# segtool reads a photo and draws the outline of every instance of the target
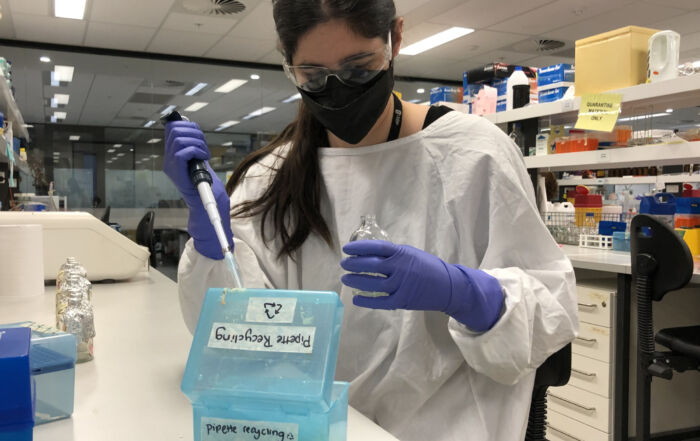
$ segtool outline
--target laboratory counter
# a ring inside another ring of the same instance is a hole
[[[146,273],[141,273],[129,281],[111,284],[97,284],[93,286],[93,303],[95,311],[95,360],[76,366],[75,408],[72,418],[34,427],[34,441],[52,441],[93,440],[108,441],[141,440],[158,441],[191,440],[193,436],[193,420],[191,403],[179,389],[192,338],[181,317],[177,285],[158,271],[153,269]],[[52,324],[55,318],[55,286],[47,286],[44,294],[32,299],[10,303],[0,297],[0,324],[30,320],[44,324]],[[394,437],[352,408],[348,408],[348,441],[397,441]]]

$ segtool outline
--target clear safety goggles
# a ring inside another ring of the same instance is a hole
[[[320,92],[325,89],[330,76],[334,76],[343,84],[354,87],[365,85],[378,76],[390,64],[392,57],[392,51],[391,34],[389,34],[388,42],[380,52],[361,54],[343,63],[339,69],[331,69],[326,67],[306,65],[291,66],[284,60],[283,65],[286,74],[296,87],[308,92]]]

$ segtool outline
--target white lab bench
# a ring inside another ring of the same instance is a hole
[[[636,336],[636,302],[632,288],[630,253],[563,245],[562,249],[577,272],[577,294],[579,306],[579,335],[572,345],[572,376],[568,385],[561,388],[550,388],[551,401],[548,418],[551,430],[548,437],[554,441],[576,439],[587,441],[625,441],[634,434],[635,416]],[[651,430],[653,434],[666,434],[681,430],[686,435],[700,436],[700,372],[686,372],[681,374],[676,373],[671,381],[656,379],[652,384]],[[654,328],[656,333],[661,328],[699,324],[700,298],[700,273],[696,272],[688,287],[666,296],[663,301],[654,303]],[[679,437],[670,439],[688,439]]]
[[[81,440],[119,441],[128,440],[170,441],[193,439],[193,424],[191,403],[179,389],[192,338],[181,317],[176,284],[152,268],[127,282],[111,284],[97,284],[93,286],[93,302],[95,310],[95,360],[76,366],[75,408],[72,418],[38,426],[34,430],[34,441],[66,441]],[[26,302],[9,304],[0,301],[0,324],[29,320],[51,325],[55,318],[55,286],[47,286],[44,295]],[[354,409],[349,407],[348,424],[348,441],[397,441],[394,437]]]

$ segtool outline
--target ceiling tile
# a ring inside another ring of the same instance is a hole
[[[35,41],[74,45],[82,45],[86,24],[85,20],[76,20],[60,18],[39,16],[35,15],[13,14],[13,21],[17,38],[21,40]]]
[[[629,0],[559,0],[490,27],[493,30],[537,35],[544,34],[550,31],[571,25],[621,7],[631,2]],[[625,8],[626,11],[635,8]]]
[[[275,49],[276,45],[276,40],[270,40],[246,39],[240,38],[224,38],[206,54],[207,57],[231,60],[248,61],[255,61],[260,58],[260,54],[265,54]]]
[[[101,0],[93,0],[91,8],[91,14],[90,19],[95,21],[108,23],[136,25],[136,26],[155,27],[159,26],[167,15],[175,0],[121,0],[117,1]]]
[[[217,35],[210,34],[168,30],[163,29],[158,32],[149,46],[147,50],[151,52],[175,54],[189,56],[203,56],[221,37]]]
[[[424,4],[415,8],[408,13],[404,15],[405,23],[406,28],[411,28],[427,21],[439,15],[459,6],[464,3],[464,0],[431,0]]]
[[[700,13],[694,12],[689,12],[682,15],[665,20],[656,22],[650,25],[653,28],[664,30],[670,29],[676,31],[682,35],[697,32],[700,26]],[[700,5],[700,1],[696,4]]]
[[[235,26],[228,36],[233,37],[249,38],[252,36],[262,39],[275,39],[277,38],[272,9],[272,1],[265,0],[259,2],[258,6],[253,10]]]
[[[477,29],[482,29],[532,10],[549,3],[553,3],[553,0],[531,0],[527,1],[517,0],[502,0],[498,1],[488,0],[471,0],[449,11],[430,19],[433,22],[453,26],[459,26]]]
[[[546,55],[540,56],[526,60],[522,60],[522,64],[532,67],[540,68],[562,63],[567,63],[571,64],[574,63],[574,59],[572,58],[553,56]]]
[[[652,23],[667,19],[684,13],[684,11],[640,2],[636,3],[634,7],[623,7],[571,25],[552,31],[547,32],[546,35],[551,38],[575,40],[631,25],[644,26],[648,26]]]
[[[51,0],[9,0],[10,8],[12,14],[26,14],[35,15],[50,16],[52,13]]]
[[[118,25],[107,23],[101,23],[90,21],[88,27],[85,39],[85,45],[95,47],[126,50],[143,51],[154,36],[156,29],[129,25]]]
[[[169,14],[161,28],[178,31],[201,32],[210,34],[223,35],[229,32],[234,25],[239,21],[232,16],[224,18],[220,17],[209,17],[197,15],[178,13],[173,12]]]
[[[257,62],[271,64],[279,66],[283,63],[282,62],[283,58],[280,52],[275,48],[275,49],[266,54],[262,57],[256,60]]]
[[[397,11],[397,15],[402,16],[410,12],[423,5],[430,3],[430,0],[395,0],[395,4]]]
[[[647,3],[670,7],[675,8],[689,10],[700,10],[700,2],[697,0],[641,0]]]

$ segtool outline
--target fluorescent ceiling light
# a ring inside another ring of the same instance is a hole
[[[183,110],[186,112],[195,112],[203,108],[209,104],[210,103],[202,102],[196,102]]]
[[[149,128],[155,124],[157,122],[152,120],[144,124],[145,129],[146,128]]]
[[[293,95],[286,99],[281,102],[285,103],[290,103],[301,99],[301,95],[302,94],[298,93],[294,95]]]
[[[120,157],[126,156],[125,155],[125,153],[119,153],[115,156]]]
[[[442,45],[456,39],[471,33],[474,32],[475,29],[459,27],[453,27],[444,31],[419,41],[400,50],[400,54],[412,56],[416,55]]]
[[[233,142],[231,141],[228,142],[224,143],[223,142],[222,146],[228,147],[233,145]]]
[[[34,125],[30,124],[23,124],[23,127],[26,128],[34,128]]]
[[[423,88],[419,88],[418,90],[417,88],[417,93],[420,94],[421,94],[425,93],[425,89]]]
[[[82,20],[84,17],[86,6],[87,0],[54,0],[54,8],[55,16],[61,18],[65,18]]]
[[[265,114],[273,111],[277,109],[274,107],[264,107],[262,108],[257,110],[253,112],[252,112],[243,118],[244,120],[248,120],[257,117],[261,116]]]
[[[159,155],[151,155],[151,158],[155,159],[159,157]]]
[[[70,137],[69,135],[69,140],[72,141],[78,141],[80,140],[80,136],[78,135],[71,135]]]
[[[258,80],[260,79],[260,75],[256,74],[253,74],[249,77],[253,80]]]
[[[52,73],[52,82],[72,82],[74,74],[74,66],[56,65]]]
[[[174,110],[176,109],[176,106],[174,105],[170,105],[164,109],[161,113],[162,116],[169,114]]]
[[[233,165],[233,161],[228,161],[223,165]]]
[[[147,141],[148,144],[153,144],[157,143],[161,141],[162,140],[158,138],[154,138]]]
[[[418,103],[421,101],[418,99],[412,99],[414,100],[410,100],[407,102],[412,103]]]
[[[41,58],[40,56],[40,61],[44,63],[50,63],[51,61],[51,59],[47,56],[42,56]]]
[[[247,80],[233,79],[232,79],[215,90],[215,92],[220,93],[229,93],[247,83],[248,81]]]
[[[700,68],[700,60],[698,60],[692,63],[694,68]]]
[[[232,126],[236,125],[240,123],[239,121],[231,120],[232,121],[228,121],[221,124],[219,126],[215,131],[220,131],[228,128]]]
[[[666,110],[667,113],[672,113],[674,109],[670,108],[669,108],[667,109]]]
[[[54,94],[53,98],[51,100],[51,106],[52,108],[56,108],[60,105],[65,106],[69,104],[70,95],[66,94]]]
[[[65,112],[60,112],[56,111],[58,112],[54,112],[53,116],[58,120],[61,120],[66,119],[67,115],[67,113]]]
[[[122,144],[114,144],[113,147],[116,148],[121,148],[122,146]]]
[[[110,149],[106,151],[109,153],[113,153],[117,150],[114,149]]]
[[[185,94],[187,96],[192,96],[199,92],[200,91],[208,85],[207,83],[199,83],[196,85]]]

